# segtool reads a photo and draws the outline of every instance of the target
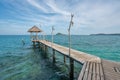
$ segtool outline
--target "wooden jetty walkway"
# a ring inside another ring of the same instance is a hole
[[[70,58],[71,58],[76,61],[81,63],[82,65],[83,63],[83,66],[78,78],[78,80],[120,80],[120,63],[106,60],[100,58],[96,56],[92,55],[82,52],[72,49],[71,48],[71,53]],[[64,55],[65,56],[69,57],[69,48],[53,43],[50,42],[45,40],[33,40],[33,44],[34,43],[36,42],[40,44],[40,46],[45,45],[43,46],[49,47],[53,49],[53,53],[55,53],[55,51],[57,51]],[[74,65],[72,65],[72,68],[74,68]],[[72,70],[72,76],[73,74],[74,70],[73,72]],[[54,56],[53,57],[54,59]]]

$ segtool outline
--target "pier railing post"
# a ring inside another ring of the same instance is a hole
[[[53,63],[57,62],[56,61],[55,58],[55,50],[53,49],[52,48],[53,52]]]

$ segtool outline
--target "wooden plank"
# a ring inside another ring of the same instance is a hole
[[[83,79],[83,80],[87,80],[88,79],[88,75],[90,63],[89,61],[86,66],[85,73]]]
[[[100,64],[99,68],[100,66],[100,76],[101,80],[104,80],[104,76],[102,64]]]
[[[88,62],[85,62],[83,66],[79,76],[78,79],[79,80],[83,80],[83,77],[85,72],[86,66]]]
[[[120,73],[120,71],[118,67],[114,67],[115,72],[116,72]]]
[[[92,73],[93,69],[93,65],[94,64],[90,63],[89,73],[88,76],[88,80],[92,80],[92,79],[93,71]]]
[[[117,67],[119,74],[120,72],[120,66],[119,68]]]
[[[96,80],[96,65],[97,64],[93,63],[93,73],[92,80]]]
[[[100,80],[100,70],[99,65],[101,64],[97,63],[96,64],[96,71],[97,79],[95,80]]]

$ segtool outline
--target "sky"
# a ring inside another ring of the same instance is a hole
[[[78,35],[94,34],[99,33],[108,33],[106,34],[113,33],[120,33],[120,0],[0,0],[0,35],[24,35],[28,34],[27,30],[30,28],[35,25],[45,32],[43,33],[46,34],[51,34],[52,26],[54,26],[55,30],[54,29],[54,34],[60,32],[64,34],[68,34],[68,29],[70,21],[71,14],[74,14],[73,21],[74,23],[72,27],[71,28],[71,34]]]

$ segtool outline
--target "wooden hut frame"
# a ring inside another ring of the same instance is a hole
[[[39,33],[43,31],[38,28],[38,27],[34,25],[34,26],[27,31],[30,32],[31,34],[31,40],[39,40],[38,36],[38,32]],[[36,35],[33,34],[36,33]]]

